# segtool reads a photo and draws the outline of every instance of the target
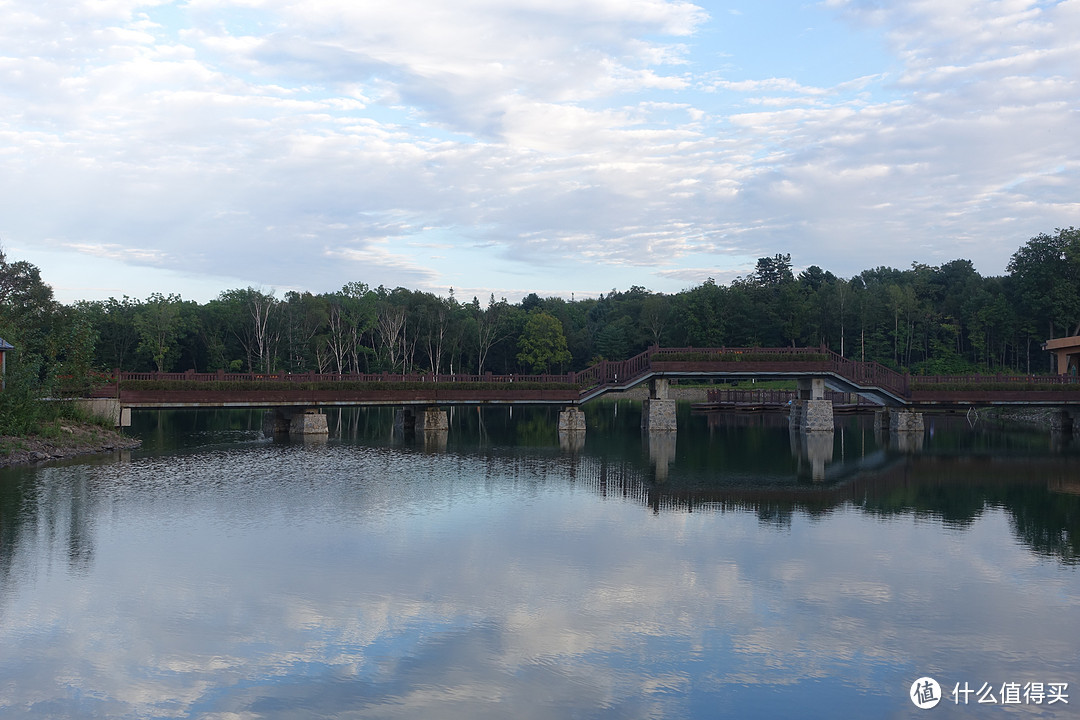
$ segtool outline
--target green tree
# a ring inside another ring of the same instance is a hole
[[[134,319],[136,329],[140,340],[137,350],[150,358],[159,372],[169,371],[180,353],[180,340],[187,327],[182,309],[182,298],[175,294],[164,295],[155,292],[144,303]]]
[[[477,374],[483,374],[486,360],[492,347],[506,338],[510,332],[506,321],[509,313],[509,306],[505,298],[496,303],[493,292],[490,296],[486,310],[482,309],[478,300],[475,296],[469,307],[469,314],[473,321],[470,326],[476,340]]]
[[[286,366],[290,372],[301,372],[307,370],[322,370],[319,361],[319,347],[326,342],[318,336],[328,321],[328,305],[325,298],[306,292],[288,291],[283,304],[283,338],[285,346]]]
[[[60,305],[54,301],[52,288],[41,280],[39,268],[28,262],[18,261],[9,263],[4,252],[0,246],[0,333],[0,337],[17,346],[19,352],[25,357],[37,357],[45,360],[48,356],[48,341],[50,330],[55,321]],[[49,372],[48,363],[37,364],[44,378]],[[26,367],[36,364],[32,361],[28,361]]]
[[[755,271],[752,277],[753,281],[762,286],[774,286],[794,281],[790,254],[782,254],[778,253],[771,257],[764,257],[758,259]]]
[[[519,352],[517,356],[518,362],[533,373],[546,373],[554,366],[563,367],[572,360],[572,356],[568,349],[566,339],[562,325],[554,316],[542,311],[535,311],[528,316],[518,343]]]
[[[1080,334],[1080,230],[1071,227],[1067,229],[1058,229],[1053,236],[1041,234],[1031,239],[1014,254],[1006,268],[1014,280],[1018,298],[1025,310],[1046,326],[1049,340],[1059,333],[1075,335]]]

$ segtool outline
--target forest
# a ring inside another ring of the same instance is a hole
[[[0,255],[0,336],[15,346],[8,381],[35,387],[40,396],[94,371],[122,370],[370,373],[536,373],[580,370],[602,359],[624,360],[655,344],[667,347],[824,346],[851,359],[874,361],[911,374],[1044,373],[1051,371],[1049,354],[1040,349],[1046,339],[1080,333],[1080,230],[1069,228],[1031,238],[1012,255],[1004,276],[982,277],[968,260],[959,259],[935,267],[917,263],[905,270],[879,266],[846,279],[814,265],[796,274],[790,254],[759,258],[754,272],[725,285],[712,281],[669,295],[636,286],[577,301],[531,294],[516,304],[493,297],[458,299],[451,288],[446,296],[355,281],[333,292],[276,292],[252,287],[227,290],[205,305],[157,292],[146,299],[120,298],[67,305],[57,302],[36,266]]]

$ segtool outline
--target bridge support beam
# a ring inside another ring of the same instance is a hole
[[[675,400],[669,399],[669,381],[665,378],[654,378],[649,381],[650,391],[650,397],[643,401],[641,425],[642,430],[650,432],[674,432],[677,428]]]

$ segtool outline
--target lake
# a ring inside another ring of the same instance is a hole
[[[825,440],[790,437],[784,416],[761,414],[696,415],[680,404],[678,435],[641,435],[639,404],[623,401],[589,405],[585,440],[558,436],[554,410],[456,407],[445,436],[395,438],[389,410],[330,412],[331,437],[310,441],[264,439],[259,412],[136,412],[132,432],[145,440],[141,451],[0,473],[0,718],[689,718],[1074,717],[1080,711],[1080,441],[1036,428],[1007,428],[976,417],[928,417],[921,442],[875,435],[871,416],[837,415],[837,431]],[[913,701],[928,698],[922,677],[936,680],[938,707],[921,711]]]

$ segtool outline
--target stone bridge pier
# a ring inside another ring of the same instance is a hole
[[[887,436],[890,444],[896,449],[905,452],[916,452],[922,449],[924,441],[924,422],[923,413],[903,409],[889,408],[875,411],[875,434],[879,434],[883,437]]]
[[[285,435],[301,437],[306,436],[328,436],[328,427],[326,415],[317,409],[276,408],[267,411],[264,416],[263,429],[264,434],[268,436],[278,436]]]
[[[832,432],[834,428],[834,420],[832,402],[824,398],[825,384],[824,378],[801,378],[797,380],[798,387],[797,398],[793,401],[790,412],[789,421],[791,429],[798,432]]]
[[[654,378],[649,381],[649,398],[643,401],[641,425],[642,430],[653,432],[657,431],[668,432],[675,432],[677,427],[676,416],[676,402],[669,397],[669,381],[665,378]]]
[[[447,433],[449,426],[448,415],[446,411],[434,406],[429,406],[419,410],[409,407],[395,409],[393,431],[396,436],[403,437],[414,437],[418,432],[425,435],[433,433]]]
[[[559,412],[557,429],[560,434],[567,433],[575,434],[586,432],[586,427],[585,414],[579,407],[573,406],[569,406]]]
[[[1062,408],[1050,414],[1050,421],[1051,430],[1065,435],[1072,434],[1080,430],[1080,423],[1076,422],[1071,410],[1067,408]]]

